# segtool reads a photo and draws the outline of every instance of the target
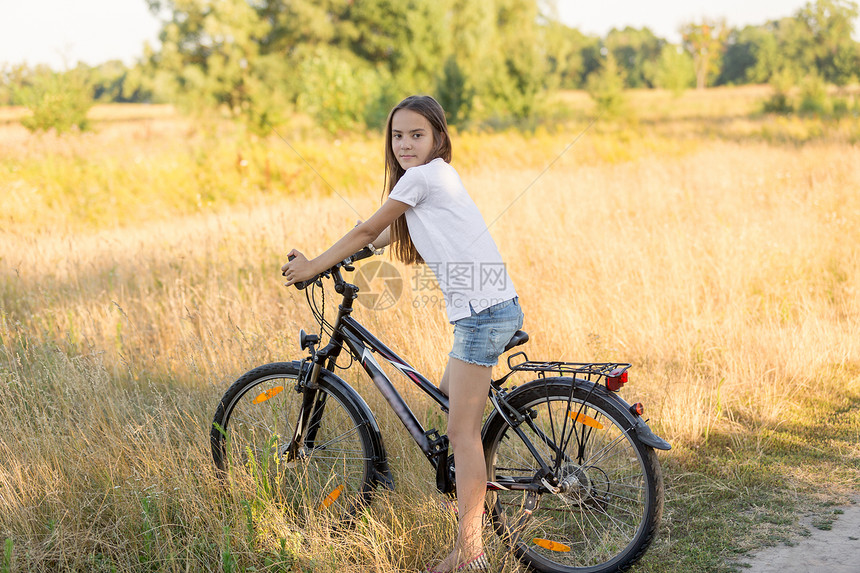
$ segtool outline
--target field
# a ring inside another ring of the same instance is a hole
[[[215,118],[182,118],[169,107],[95,107],[93,132],[68,136],[32,135],[15,122],[20,110],[0,112],[0,461],[0,571],[412,571],[444,553],[455,531],[454,521],[440,517],[430,468],[369,385],[352,370],[341,373],[360,390],[381,421],[398,488],[378,498],[360,524],[346,534],[322,523],[299,529],[257,490],[220,487],[212,471],[207,435],[216,403],[231,381],[256,364],[299,357],[297,330],[316,331],[302,293],[284,288],[278,270],[292,246],[314,255],[379,206],[382,183],[382,137],[374,133],[325,138],[301,118],[263,140]],[[860,490],[860,118],[775,117],[758,113],[768,88],[734,88],[684,93],[642,92],[633,94],[633,118],[593,122],[587,95],[567,93],[555,104],[557,119],[528,132],[502,131],[454,135],[454,162],[490,226],[523,302],[530,358],[632,362],[625,400],[643,403],[652,428],[674,445],[660,455],[668,493],[660,536],[635,571],[735,571],[747,551],[800,534],[795,516],[811,512],[824,529],[836,517],[832,508]],[[408,286],[393,309],[360,309],[358,317],[423,373],[439,378],[451,343],[450,328],[432,294],[409,287],[416,270],[397,265]],[[419,417],[443,429],[440,415],[402,382],[402,390]],[[493,561],[506,573],[521,570],[489,536]]]

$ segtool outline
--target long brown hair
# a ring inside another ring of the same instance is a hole
[[[392,123],[395,112],[402,109],[407,109],[418,113],[427,119],[433,131],[433,139],[435,148],[429,159],[441,158],[450,164],[452,156],[452,148],[445,113],[440,104],[430,96],[409,96],[392,109],[387,119],[385,141],[385,172],[384,197],[388,196],[405,172],[399,163],[392,147]],[[391,249],[397,259],[407,264],[424,263],[423,259],[410,239],[405,214],[394,221],[391,227]]]

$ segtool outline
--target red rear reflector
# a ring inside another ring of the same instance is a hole
[[[637,402],[630,407],[630,411],[635,415],[640,416],[644,413],[644,406],[640,403]]]
[[[620,390],[623,385],[627,382],[628,378],[627,371],[619,372],[620,369],[616,369],[609,373],[606,379],[606,385],[609,390],[616,392]]]

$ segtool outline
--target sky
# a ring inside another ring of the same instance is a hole
[[[144,41],[157,48],[159,23],[149,12],[145,0],[0,0],[0,69],[6,64],[47,64],[58,70],[73,67],[80,61],[93,66],[115,58],[130,65],[142,56]],[[708,18],[724,18],[730,26],[740,27],[750,24],[762,24],[769,20],[793,15],[808,0],[557,0],[559,15],[563,22],[586,33],[603,36],[613,27],[649,27],[656,35],[677,43],[679,39],[678,29],[683,23]]]
[[[94,65],[117,58],[131,65],[142,56],[144,42],[148,41],[154,46],[158,46],[159,22],[150,13],[145,0],[0,0],[0,65],[26,62],[31,65],[45,63],[58,70],[73,67],[80,61]]]
[[[680,42],[679,28],[686,23],[700,21],[704,18],[713,19],[725,19],[729,27],[740,27],[763,24],[769,21],[793,15],[811,0],[598,0],[558,0],[559,17],[564,23],[585,33],[603,36],[613,28],[623,28],[628,25],[635,28],[647,27],[658,36],[676,44]]]

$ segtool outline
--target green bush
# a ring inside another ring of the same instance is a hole
[[[76,129],[82,131],[87,129],[89,125],[87,114],[94,102],[92,97],[91,88],[83,74],[75,70],[59,73],[49,71],[36,76],[30,84],[20,88],[19,98],[33,113],[20,121],[30,131],[47,131],[54,129],[58,134]]]
[[[817,115],[822,116],[829,115],[832,110],[832,104],[827,93],[827,87],[823,79],[814,73],[805,78],[800,87],[800,103],[798,109],[800,113],[808,115]]]
[[[789,72],[784,70],[775,74],[772,78],[770,84],[774,91],[770,98],[765,101],[763,105],[763,110],[765,113],[788,114],[794,111],[794,108],[790,98],[790,92],[794,85],[794,76]]]
[[[473,89],[469,86],[467,76],[455,57],[451,56],[445,63],[441,77],[438,79],[436,93],[440,103],[446,112],[448,122],[453,125],[461,124],[469,119],[475,94]]]
[[[671,44],[666,44],[663,48],[657,61],[653,66],[653,81],[656,87],[672,91],[676,95],[680,95],[685,89],[695,86],[695,71],[692,57],[686,52]]]
[[[297,108],[313,117],[317,124],[332,133],[361,129],[369,118],[367,114],[377,107],[372,105],[384,97],[383,82],[380,73],[374,70],[349,53],[332,49],[318,48],[300,61],[298,75],[302,80],[297,100]]]
[[[625,84],[623,72],[619,68],[611,52],[606,55],[601,71],[588,75],[586,90],[595,102],[597,114],[607,119],[615,119],[627,117],[631,114],[624,88]]]

